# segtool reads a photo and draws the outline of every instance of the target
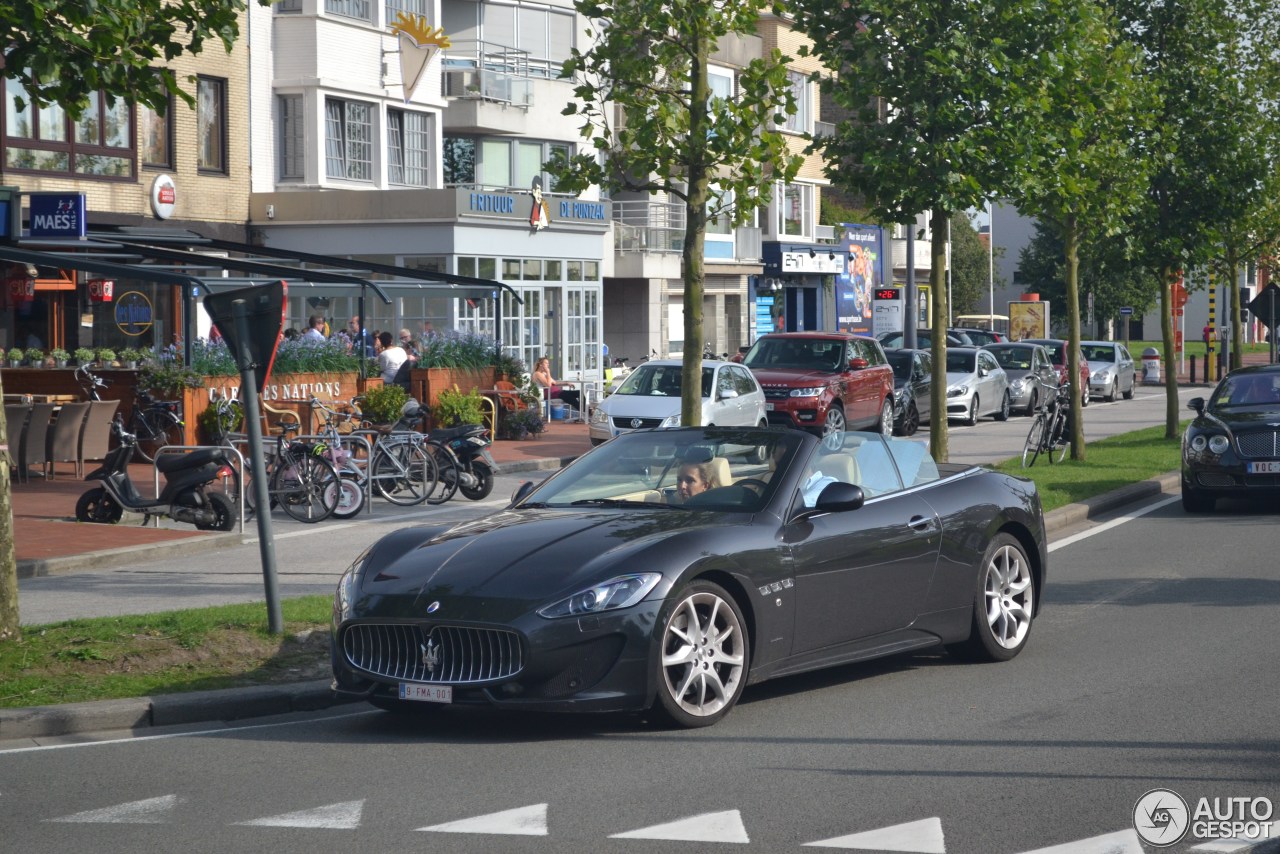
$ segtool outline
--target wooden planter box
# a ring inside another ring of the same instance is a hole
[[[496,381],[496,368],[488,367],[480,370],[445,368],[415,369],[411,371],[410,386],[410,394],[422,404],[432,408],[436,403],[440,392],[457,386],[460,392],[467,393],[474,389],[493,389]]]
[[[303,433],[314,433],[318,425],[310,422],[311,412],[309,401],[313,395],[325,403],[346,401],[370,388],[383,385],[380,377],[368,377],[361,381],[357,373],[352,372],[327,374],[293,374],[273,375],[263,391],[262,399],[271,407],[296,412],[303,425]],[[185,431],[184,444],[199,444],[202,438],[198,433],[199,418],[217,396],[239,400],[241,396],[240,377],[204,377],[204,388],[185,389],[183,400]]]

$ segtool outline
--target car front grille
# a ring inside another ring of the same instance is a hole
[[[615,427],[623,429],[650,429],[659,427],[663,419],[657,418],[638,418],[627,416],[615,416],[612,420]]]
[[[342,636],[342,649],[348,663],[355,669],[386,678],[415,682],[460,684],[484,682],[511,677],[523,669],[523,653],[519,636],[512,631],[444,626],[425,627],[414,624],[356,624],[347,627]]]
[[[789,397],[790,392],[790,388],[770,388],[766,387],[762,389],[767,400],[783,400]]]
[[[1199,472],[1197,475],[1197,480],[1200,486],[1207,488],[1231,488],[1237,486],[1236,478],[1230,474],[1218,472]]]
[[[1263,458],[1280,457],[1280,430],[1274,430],[1241,434],[1237,434],[1236,439],[1240,454],[1245,457],[1256,458]]]

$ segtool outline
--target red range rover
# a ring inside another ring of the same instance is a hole
[[[893,374],[880,344],[872,338],[836,332],[769,333],[758,339],[742,361],[753,373],[765,392],[768,422],[812,431],[821,435],[848,430],[870,429],[888,435],[893,429]]]

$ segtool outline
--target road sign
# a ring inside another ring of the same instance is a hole
[[[1120,315],[1125,316],[1129,316],[1134,313],[1134,309],[1129,306],[1124,306],[1119,309]]]
[[[1271,325],[1280,319],[1280,287],[1275,283],[1271,283],[1258,294],[1247,306],[1252,314],[1265,324]]]
[[[1172,284],[1172,304],[1176,307],[1181,308],[1187,303],[1188,299],[1184,284],[1180,280]]]
[[[287,286],[282,280],[262,286],[253,286],[206,295],[202,303],[226,341],[231,353],[235,354],[238,368],[243,371],[252,364],[258,393],[262,392],[270,375],[281,333],[286,302]],[[236,320],[236,303],[243,303],[245,326],[241,330]]]

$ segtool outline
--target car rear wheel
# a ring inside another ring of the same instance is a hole
[[[1088,387],[1087,384],[1081,387],[1081,404],[1082,408],[1086,407],[1090,404],[1091,397],[1088,391]]]
[[[1183,483],[1181,491],[1181,502],[1185,512],[1192,513],[1209,513],[1215,509],[1216,502],[1215,498]]]
[[[974,426],[978,423],[979,415],[979,398],[976,393],[972,399],[968,410],[962,422],[969,426]]]
[[[745,620],[733,598],[722,587],[707,581],[694,581],[678,593],[675,606],[661,628],[658,656],[657,693],[654,709],[661,717],[678,726],[688,728],[710,726],[728,714],[746,686],[749,660],[749,642]]]
[[[1027,555],[1021,544],[1010,534],[998,534],[988,547],[984,556],[975,598],[971,634],[966,642],[948,647],[950,651],[960,657],[977,661],[1006,661],[1012,659],[1025,647],[1032,624],[1036,594],[1035,581]]]
[[[1109,387],[1107,392],[1104,397],[1104,401],[1109,402],[1115,402],[1118,392],[1118,380],[1113,380]]]
[[[825,437],[834,433],[843,433],[846,429],[846,423],[845,414],[839,404],[832,404],[828,410],[822,428],[821,435]]]
[[[885,399],[882,404],[880,412],[880,416],[876,428],[876,432],[886,436],[892,435],[893,429],[893,408],[890,399]]]
[[[910,436],[915,434],[919,428],[920,424],[918,409],[914,400],[910,400],[906,405],[899,434],[903,436]]]
[[[1123,398],[1126,400],[1132,400],[1134,396],[1136,383],[1136,379],[1130,382],[1131,383],[1127,391],[1123,392]]]
[[[1008,421],[1011,411],[1011,400],[1010,395],[1007,390],[1004,394],[1000,410],[994,416],[996,421]]]

